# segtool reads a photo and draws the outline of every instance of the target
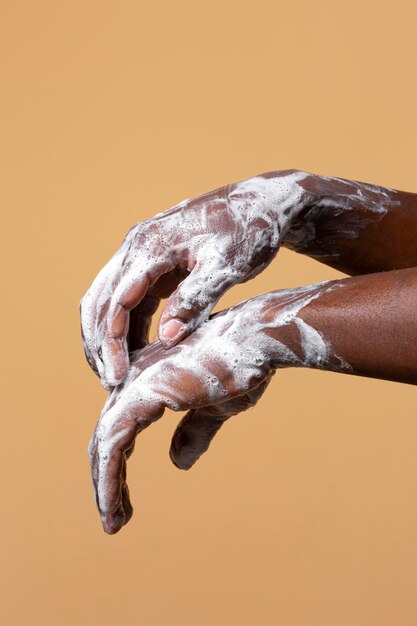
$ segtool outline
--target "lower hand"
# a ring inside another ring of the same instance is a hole
[[[240,306],[218,314],[180,344],[167,352],[158,340],[131,355],[132,362],[126,381],[112,391],[104,408],[89,447],[96,501],[101,514],[104,530],[111,534],[117,532],[130,518],[133,512],[126,483],[126,461],[133,451],[135,436],[162,415],[166,407],[179,411],[188,411],[176,429],[171,443],[170,456],[175,465],[182,469],[189,469],[208,447],[213,437],[228,418],[256,404],[269,382],[274,372],[270,367],[262,351],[257,348],[255,336],[248,337],[254,321],[244,307]]]
[[[136,435],[162,416],[166,407],[179,411],[189,411],[179,425],[173,438],[170,454],[173,461],[180,468],[188,469],[207,448],[213,436],[228,417],[255,404],[264,391],[276,368],[309,363],[315,353],[319,359],[328,353],[328,347],[315,331],[310,334],[314,345],[300,344],[299,337],[297,313],[307,304],[324,292],[334,288],[324,283],[258,296],[215,315],[182,342],[168,351],[157,341],[131,355],[132,363],[125,381],[111,393],[98,423],[89,448],[97,504],[101,514],[105,532],[115,533],[130,519],[132,512],[126,481],[126,461],[132,452]]]

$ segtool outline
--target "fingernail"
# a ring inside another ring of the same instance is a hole
[[[175,319],[171,319],[162,327],[161,332],[163,338],[171,342],[177,338],[178,336],[186,327],[183,323]]]

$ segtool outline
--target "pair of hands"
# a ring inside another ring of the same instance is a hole
[[[188,469],[208,447],[216,432],[229,417],[254,405],[262,395],[276,369],[298,359],[285,341],[277,341],[276,329],[286,327],[299,309],[316,294],[314,289],[304,288],[256,297],[210,317],[211,310],[228,288],[252,278],[262,271],[274,258],[292,221],[312,199],[304,185],[311,175],[297,170],[286,170],[264,174],[224,187],[183,202],[169,210],[137,225],[130,230],[120,248],[98,275],[80,302],[82,337],[87,360],[110,393],[89,446],[96,500],[106,533],[115,533],[131,518],[132,510],[126,480],[126,462],[133,450],[136,435],[163,414],[166,407],[179,411],[188,411],[175,430],[169,455],[177,468]],[[158,324],[158,340],[148,345],[150,321],[162,298],[168,298]],[[273,326],[275,334],[273,339],[269,331]]]

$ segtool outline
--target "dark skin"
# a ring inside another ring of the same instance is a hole
[[[214,400],[203,380],[196,379],[194,370],[176,370],[169,383],[170,391],[163,384],[163,393],[154,385],[152,392],[157,394],[157,401],[135,403],[132,398],[140,398],[148,368],[167,372],[176,351],[187,350],[187,346],[204,353],[204,336],[196,332],[167,350],[159,341],[142,350],[148,340],[149,319],[163,297],[169,296],[188,272],[184,267],[174,268],[155,281],[139,304],[132,309],[128,339],[130,355],[130,387],[119,386],[112,393],[97,426],[101,437],[93,436],[90,448],[98,504],[106,533],[115,533],[130,519],[132,512],[125,480],[127,458],[132,451],[135,435],[161,416],[175,396],[175,410],[189,410],[174,434],[170,452],[173,461],[179,468],[188,469],[208,447],[214,435],[228,417],[256,404],[277,368],[292,366],[310,367],[413,384],[417,382],[417,339],[415,325],[417,292],[417,194],[364,185],[358,182],[310,175],[299,182],[307,191],[309,201],[296,216],[282,238],[281,245],[317,259],[354,277],[328,283],[338,288],[322,292],[299,310],[298,319],[319,333],[332,346],[327,361],[305,359],[305,347],[298,322],[276,323],[289,295],[274,291],[272,304],[262,310],[261,332],[271,339],[259,372],[245,389],[236,388],[230,377],[229,363],[210,363],[228,393]],[[106,442],[116,435],[117,443],[113,446],[100,476],[97,468],[103,463],[99,452],[103,423],[110,424]],[[275,351],[274,344],[287,346],[296,357],[292,364]],[[238,321],[245,318],[245,302],[232,313]],[[244,339],[244,325],[242,321],[242,343],[252,338]],[[216,317],[206,325],[208,331]],[[385,210],[374,209],[382,203]],[[269,172],[265,177],[277,175]],[[341,366],[342,360],[349,368]]]
[[[335,206],[317,209],[314,204],[304,209],[283,241],[282,246],[315,259],[350,276],[407,268],[417,267],[417,194],[397,190],[395,200],[398,204],[383,216],[371,215],[359,206],[351,213],[336,215]],[[157,309],[162,299],[166,299],[175,291],[182,280],[188,275],[187,271],[178,269],[162,276],[148,292],[148,296],[131,312],[131,320],[129,332],[129,345],[131,350],[140,348],[148,344],[151,316]],[[332,182],[324,184],[312,178],[301,184],[309,192],[319,197],[329,198],[342,196],[346,191],[346,185]],[[314,240],[293,244],[291,240],[293,231],[301,229],[306,221],[313,221],[317,233]],[[350,239],[340,234],[356,223],[366,221],[366,226],[359,230],[356,239]]]
[[[168,307],[197,272],[195,250],[186,248],[187,240],[209,231],[210,237],[209,244],[216,249],[221,227],[237,239],[226,249],[228,265],[232,266],[236,249],[240,244],[238,229],[226,209],[220,216],[220,222],[207,225],[203,209],[214,216],[238,182],[201,195],[167,212],[167,218],[158,216],[131,229],[121,247],[128,245],[116,267],[111,270],[104,283],[109,296],[102,300],[102,289],[97,278],[82,300],[84,346],[89,363],[98,375],[105,354],[110,353],[107,361],[113,362],[118,378],[109,375],[109,388],[122,381],[128,369],[128,351],[147,344],[151,316],[158,306],[161,298],[169,298],[162,313],[158,331],[162,342],[167,348],[176,344],[193,330],[192,320],[199,316],[199,304],[196,298],[189,308],[181,308],[175,319],[188,325],[176,337],[172,329],[166,330],[166,322],[172,320]],[[417,195],[359,182],[304,173],[305,177],[297,183],[299,189],[304,190],[305,196],[302,208],[289,217],[287,228],[283,229],[277,246],[264,248],[263,257],[251,260],[235,280],[219,286],[205,310],[210,310],[225,291],[238,282],[245,282],[261,271],[275,257],[280,245],[312,257],[349,275],[355,275],[417,266],[416,238],[417,230]],[[136,282],[118,301],[122,304],[117,313],[112,300],[133,265],[136,241],[139,251],[146,245],[156,260],[145,268],[139,263],[133,275]],[[298,170],[280,170],[263,174],[258,177],[267,180],[285,178],[298,174]],[[166,226],[169,219],[178,226],[172,255],[171,234]],[[181,234],[187,221],[193,224],[192,232]],[[202,263],[199,272],[204,282],[206,268]],[[100,378],[106,386],[105,371],[101,370]],[[163,254],[169,240],[170,254]],[[129,335],[125,348],[122,339]],[[265,225],[261,223],[257,230],[265,229]],[[201,225],[200,231],[196,227],[199,221]],[[257,228],[252,227],[250,234]]]
[[[350,186],[355,189],[355,181],[346,181],[349,184],[329,181],[316,177],[300,183],[315,195],[316,199],[311,206],[304,209],[294,224],[293,229],[301,228],[308,221],[313,221],[315,228],[315,239],[309,241],[305,240],[297,244],[291,245],[291,229],[282,245],[316,259],[349,275],[356,275],[414,267],[417,267],[417,194],[398,190],[393,195],[388,191],[392,200],[392,207],[383,215],[369,213],[360,201],[351,204],[352,210],[339,214],[335,205],[330,202],[345,198]],[[330,203],[328,207],[315,208],[320,198],[327,198]],[[344,233],[351,228],[356,229],[357,234],[355,238],[346,237]]]

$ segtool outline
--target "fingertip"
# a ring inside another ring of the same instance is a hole
[[[101,377],[103,386],[107,389],[110,388],[110,389],[117,386],[123,382],[127,374],[129,366],[127,356],[124,352],[116,361],[106,361],[103,373]]]
[[[126,518],[122,509],[118,509],[116,513],[102,514],[101,517],[103,529],[106,534],[113,535],[120,531],[124,524],[125,524]]]
[[[118,526],[116,527],[109,525],[107,525],[104,521],[103,523],[103,529],[106,534],[111,535],[117,534],[121,529],[123,525]]]
[[[114,512],[110,513],[102,513],[101,517],[103,528],[106,534],[113,535],[119,532],[122,528],[125,525],[129,522],[133,515],[133,508],[130,501],[128,486],[125,484],[122,489],[122,502]]]
[[[160,325],[158,330],[158,334],[160,341],[164,347],[168,348],[173,346],[179,343],[179,341],[189,334],[189,327],[179,320],[174,318],[173,318]]]
[[[172,440],[169,455],[172,462],[179,470],[189,470],[193,466],[200,456],[196,451],[189,438],[185,433],[185,432],[181,430],[175,434]]]
[[[115,385],[113,385],[106,380],[105,378],[100,378],[100,383],[101,381],[102,386],[107,392],[111,393]]]
[[[181,470],[185,470],[186,471],[190,469],[194,465],[195,461],[195,460],[190,461],[177,456],[177,455],[173,453],[172,448],[169,453],[170,458],[175,467]]]
[[[102,341],[100,346],[97,351],[97,361],[100,377],[110,385],[115,386],[124,380],[130,365],[126,340],[124,337],[118,338],[105,336]]]
[[[122,383],[125,377],[126,376],[120,377],[110,376],[106,373],[104,376],[102,380],[102,384],[105,389],[110,392],[116,387]]]

